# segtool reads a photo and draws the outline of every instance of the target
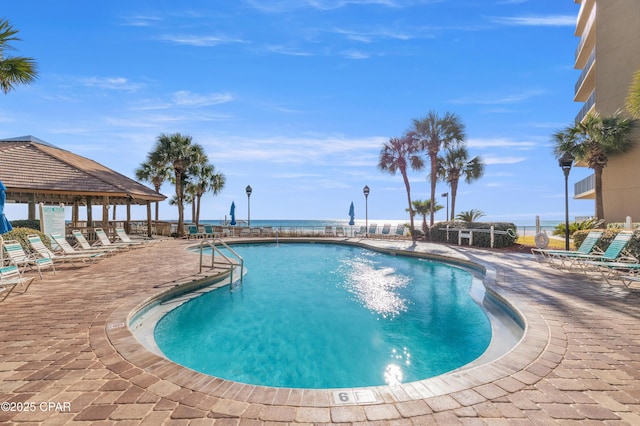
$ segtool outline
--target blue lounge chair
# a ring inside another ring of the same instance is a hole
[[[595,246],[604,232],[599,230],[590,231],[590,232],[577,250],[571,251],[552,249],[546,249],[532,248],[531,251],[535,258],[541,263],[545,263],[551,266],[563,268],[566,267],[566,262],[569,261],[571,265],[580,255],[596,255],[604,253]]]

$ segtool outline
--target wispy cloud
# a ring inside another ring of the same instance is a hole
[[[367,59],[371,56],[370,55],[364,52],[357,50],[347,50],[342,52],[343,57],[356,60]]]
[[[391,8],[401,8],[419,4],[441,3],[447,0],[247,0],[247,4],[260,11],[267,13],[276,13],[287,12],[298,9],[307,8],[311,8],[321,10],[332,10],[354,5],[368,5],[381,6]]]
[[[337,34],[345,36],[349,40],[366,43],[370,43],[377,39],[411,40],[413,37],[405,33],[396,32],[388,30],[370,31],[358,31],[348,30],[337,28],[332,31]]]
[[[313,165],[327,165],[338,166],[352,157],[356,157],[367,151],[373,150],[377,151],[386,139],[385,137],[349,138],[342,136],[336,136],[316,135],[303,137],[241,138],[237,137],[227,138],[223,140],[210,140],[200,142],[206,146],[216,150],[216,158],[223,160],[232,160],[236,162],[252,162],[257,161],[278,164],[303,164],[307,167]]]
[[[483,162],[487,165],[508,164],[515,164],[523,162],[527,160],[527,157],[500,156],[494,155],[482,155]]]
[[[505,138],[481,139],[470,139],[467,141],[467,145],[472,148],[476,148],[480,149],[487,148],[507,148],[530,149],[535,148],[538,144],[532,141],[516,141]]]
[[[182,106],[197,107],[215,105],[229,102],[234,99],[230,93],[216,93],[203,95],[186,91],[178,91],[173,94],[172,99],[175,105]]]
[[[504,25],[515,26],[575,26],[576,20],[576,16],[570,15],[550,15],[546,16],[532,16],[510,17],[494,17],[490,18],[492,22]]]
[[[109,90],[113,90],[134,91],[144,87],[144,84],[138,83],[134,83],[123,77],[91,77],[80,80],[84,86],[97,88]]]
[[[280,45],[268,45],[264,48],[267,52],[272,53],[291,56],[313,56],[313,54],[309,52],[303,51],[297,48],[284,46]]]
[[[177,44],[194,46],[199,47],[210,47],[224,44],[243,43],[247,43],[247,41],[223,35],[173,35],[167,34],[159,37],[160,40]]]
[[[155,16],[149,16],[137,15],[135,16],[128,16],[123,18],[124,23],[122,24],[125,26],[146,27],[149,27],[154,25],[163,20],[161,17]]]
[[[499,94],[491,93],[469,97],[448,100],[449,103],[458,104],[471,104],[488,105],[509,104],[520,103],[541,95],[545,93],[543,90],[530,90],[526,91],[507,94]]]

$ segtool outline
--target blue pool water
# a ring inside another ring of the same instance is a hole
[[[278,387],[309,388],[334,388],[370,386],[414,381],[434,376],[457,368],[479,357],[491,341],[491,326],[485,313],[469,295],[473,277],[469,272],[447,264],[407,257],[387,255],[356,247],[325,244],[279,244],[235,245],[234,249],[244,258],[248,272],[242,285],[232,290],[227,286],[190,300],[167,314],[156,325],[154,336],[158,346],[169,359],[198,371],[238,382]]]

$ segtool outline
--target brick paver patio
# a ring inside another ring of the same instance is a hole
[[[374,399],[348,404],[336,403],[333,391],[267,388],[230,382],[196,373],[156,356],[145,350],[123,325],[133,309],[148,298],[178,284],[200,279],[197,256],[184,250],[192,241],[168,240],[154,246],[122,253],[83,268],[60,267],[58,273],[46,272],[43,280],[37,279],[26,294],[15,292],[0,305],[0,424],[73,424],[226,425],[313,424],[396,425],[463,424],[640,424],[640,292],[589,280],[583,275],[560,272],[537,264],[530,256],[423,244],[371,241],[371,244],[451,255],[488,266],[489,285],[513,303],[525,316],[529,328],[521,343],[511,353],[489,364],[428,380],[391,387],[367,388]]]

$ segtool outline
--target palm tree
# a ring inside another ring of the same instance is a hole
[[[637,118],[640,118],[640,70],[635,72],[631,86],[630,86],[628,95],[626,99],[626,103],[627,109],[631,115]]]
[[[430,215],[431,207],[431,200],[413,200],[412,203],[415,213],[421,215],[423,218],[422,231],[426,233],[427,229],[427,225],[426,218],[429,213]],[[444,208],[444,206],[440,205],[436,202],[436,204],[434,207],[434,211],[438,211]]]
[[[454,144],[464,142],[465,136],[464,125],[459,116],[453,113],[447,112],[441,118],[436,111],[431,111],[422,119],[414,119],[413,128],[415,136],[419,144],[419,148],[427,153],[430,161],[430,184],[431,188],[430,195],[431,204],[430,217],[430,227],[434,222],[435,192],[436,188],[438,169],[438,155],[441,149],[446,148]]]
[[[414,217],[410,191],[410,185],[407,173],[409,167],[414,170],[422,170],[425,164],[419,154],[419,147],[415,139],[412,134],[407,134],[401,138],[391,138],[388,143],[385,143],[380,153],[378,168],[391,174],[395,175],[398,170],[401,174],[406,188],[408,204],[410,215],[410,222],[411,230],[414,231]]]
[[[636,141],[630,137],[637,120],[623,117],[618,113],[611,116],[602,116],[596,112],[588,114],[581,122],[557,132],[553,136],[555,145],[553,151],[556,158],[560,158],[563,154],[567,152],[573,155],[577,161],[586,163],[588,167],[594,170],[595,184],[595,213],[597,218],[604,219],[604,208],[602,194],[602,178],[603,170],[607,165],[609,157],[629,152],[634,146]]]
[[[484,170],[484,164],[478,155],[469,161],[468,156],[468,151],[464,145],[457,146],[449,146],[446,150],[444,156],[438,158],[438,174],[439,178],[448,183],[451,190],[451,221],[455,216],[455,204],[459,180],[462,176],[466,183],[470,183],[482,177]]]
[[[198,163],[202,161],[203,155],[206,159],[203,148],[197,144],[192,144],[192,137],[178,133],[174,134],[162,134],[158,136],[156,145],[154,149],[149,155],[149,161],[159,167],[169,169],[174,173],[171,179],[175,186],[175,203],[178,208],[178,236],[184,236],[184,205],[186,193],[185,187],[188,182],[189,176],[192,175]]]
[[[484,211],[473,209],[472,209],[468,211],[464,211],[460,213],[456,216],[456,219],[467,222],[474,222],[485,215]]]
[[[141,164],[135,171],[136,178],[140,181],[148,182],[152,184],[156,192],[159,192],[163,183],[169,178],[169,170],[165,167],[161,167],[157,164],[153,164],[149,155],[147,161]],[[155,201],[155,220],[159,221],[159,202]]]
[[[212,191],[214,196],[219,194],[224,187],[226,179],[223,173],[215,171],[215,167],[209,163],[200,164],[196,173],[193,177],[189,184],[190,192],[192,196],[193,214],[195,225],[199,224],[201,201],[202,196],[207,192]]]
[[[35,80],[37,76],[37,68],[34,59],[26,57],[15,56],[13,57],[7,57],[4,52],[12,49],[8,42],[21,40],[16,35],[19,31],[14,29],[8,20],[0,19],[0,88],[6,94],[14,89],[14,84],[29,84]]]

